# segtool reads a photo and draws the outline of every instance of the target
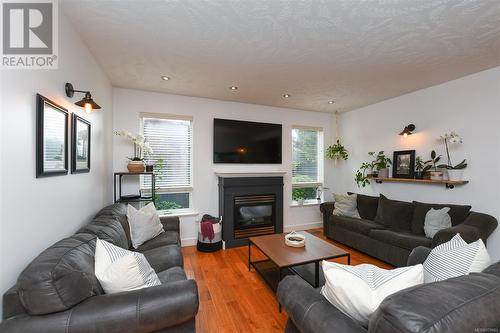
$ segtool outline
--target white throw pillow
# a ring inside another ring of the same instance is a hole
[[[382,269],[370,264],[364,264],[352,266],[323,261],[322,266],[325,278],[325,284],[321,291],[322,295],[332,304],[341,311],[366,327],[372,314],[386,297],[400,290],[414,286],[423,283],[423,269],[421,264],[413,266],[398,268],[391,270]]]
[[[133,248],[137,249],[140,245],[164,232],[159,216],[153,203],[151,203],[138,210],[129,204],[127,208],[127,217],[130,228],[130,234]]]
[[[103,240],[97,238],[96,242],[95,257],[95,274],[105,293],[109,294],[139,289],[152,286],[161,285],[159,278],[149,264],[143,254],[126,250]]]
[[[452,227],[451,218],[449,214],[450,209],[449,207],[445,207],[437,210],[432,208],[426,213],[424,225],[424,229],[426,237],[433,238],[438,231]]]
[[[357,195],[355,194],[348,195],[338,194],[334,194],[334,202],[335,200],[333,215],[339,216],[343,216],[355,218],[361,218],[357,209]]]
[[[461,238],[460,234],[456,234],[450,241],[439,245],[434,248],[423,263],[424,271],[424,280],[426,283],[439,281],[475,272],[481,272],[491,264],[491,259],[482,240],[480,239],[472,243],[468,244]]]

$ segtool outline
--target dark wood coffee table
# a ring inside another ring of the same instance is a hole
[[[321,260],[326,260],[343,257],[347,257],[347,264],[350,264],[350,254],[344,250],[317,237],[305,231],[299,232],[306,237],[306,242],[305,247],[299,248],[291,247],[286,245],[284,237],[287,234],[276,234],[252,237],[249,238],[248,253],[248,268],[250,272],[252,266],[259,273],[272,290],[276,292],[277,286],[283,277],[290,274],[295,274],[299,276],[316,288],[319,287],[320,272],[319,268]],[[269,259],[254,261],[251,260],[251,249],[253,244],[257,248]]]

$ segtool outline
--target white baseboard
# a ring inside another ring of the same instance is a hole
[[[319,228],[323,227],[323,222],[312,222],[314,223],[301,224],[286,226],[284,226],[284,232],[287,232],[305,230]],[[181,245],[182,247],[191,246],[195,246],[197,243],[198,238],[183,238],[185,239],[181,239]]]
[[[305,224],[301,224],[284,226],[284,232],[288,232],[295,231],[312,229],[317,228],[321,228],[323,227],[323,223],[322,221],[320,222],[314,222]]]
[[[189,246],[193,246],[197,245],[197,243],[198,239],[196,238],[183,238],[185,239],[181,239],[181,246],[184,247]]]

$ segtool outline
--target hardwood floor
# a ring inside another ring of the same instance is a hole
[[[199,291],[200,305],[196,324],[198,333],[212,332],[283,332],[287,317],[285,312],[279,313],[276,299],[274,294],[254,270],[248,272],[248,247],[243,247],[230,249],[213,253],[206,253],[198,252],[195,246],[182,248],[184,257],[186,274],[197,281]],[[393,268],[391,266],[336,242],[327,240],[332,243],[351,252],[351,264],[371,263],[383,268]],[[308,230],[325,240],[322,229]],[[252,259],[260,257],[257,250],[252,249]],[[345,257],[333,261],[341,263],[347,263]]]

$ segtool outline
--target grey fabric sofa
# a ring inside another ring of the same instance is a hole
[[[324,231],[327,238],[337,241],[386,262],[399,267],[405,265],[411,251],[418,246],[423,246],[432,248],[451,239],[458,232],[465,241],[471,242],[481,238],[486,243],[488,238],[497,226],[498,222],[494,217],[486,214],[470,211],[472,206],[447,204],[432,204],[417,202],[407,202],[388,199],[382,195],[377,197],[358,194],[357,203],[360,219],[332,215],[334,208],[334,202],[328,202],[321,204],[320,209],[323,215]],[[452,227],[438,232],[432,239],[425,236],[424,229],[425,215],[430,208],[439,209],[443,207],[451,207],[449,212],[452,222]]]
[[[285,332],[290,333],[322,333],[339,332],[346,333],[377,332],[386,333],[393,332],[404,333],[408,332],[431,333],[482,332],[497,332],[500,328],[500,262],[487,267],[482,273],[475,273],[439,282],[424,284],[402,290],[386,298],[371,317],[367,328],[363,327],[330,303],[320,293],[320,289],[315,289],[298,276],[287,276],[279,284],[277,294],[279,302],[287,312],[289,317]],[[423,247],[418,247],[409,255],[408,265],[415,265],[424,261],[431,249]]]
[[[70,332],[144,333],[149,332],[195,332],[195,318],[199,305],[197,285],[194,280],[188,280],[183,269],[183,260],[180,247],[179,226],[178,218],[161,218],[165,232],[140,246],[137,251],[143,253],[157,274],[163,285],[132,291],[105,295],[94,273],[94,257],[96,236],[123,248],[131,249],[130,233],[126,216],[126,205],[116,204],[104,208],[86,225],[75,234],[56,243],[45,250],[31,262],[19,276],[16,284],[3,295],[3,320],[0,324],[0,332],[45,332],[49,333]]]

